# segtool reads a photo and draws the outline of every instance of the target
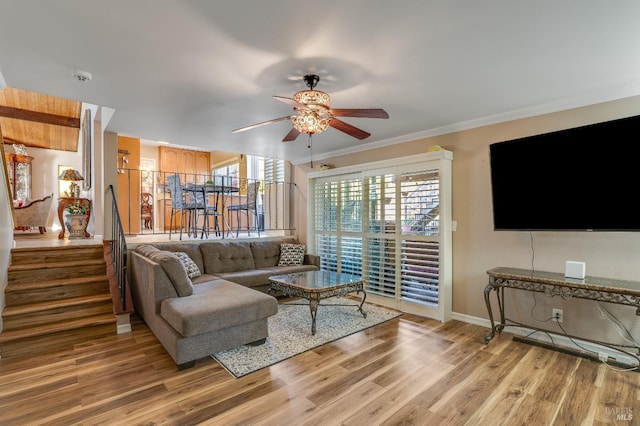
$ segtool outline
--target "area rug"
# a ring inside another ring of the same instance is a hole
[[[277,314],[268,319],[269,335],[264,344],[257,346],[244,345],[239,347],[213,354],[212,357],[232,375],[238,378],[324,344],[352,334],[387,321],[402,314],[392,310],[366,303],[363,308],[367,315],[365,319],[356,307],[360,304],[353,300],[342,298],[332,298],[323,300],[317,311],[316,326],[316,335],[311,335],[311,318],[309,306],[303,301],[294,301],[281,304]],[[337,304],[353,304],[353,306],[330,306]]]

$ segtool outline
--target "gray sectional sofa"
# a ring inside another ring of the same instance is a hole
[[[244,344],[261,344],[268,336],[268,317],[276,314],[278,309],[277,299],[265,293],[269,287],[268,276],[319,269],[319,257],[304,253],[302,264],[280,265],[281,245],[297,244],[294,238],[275,238],[277,239],[168,242],[141,244],[131,249],[129,263],[131,290],[135,309],[169,353],[180,369],[192,366],[197,359]]]

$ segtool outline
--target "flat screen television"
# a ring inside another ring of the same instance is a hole
[[[640,200],[640,115],[586,126],[491,144],[490,150],[491,183],[494,230],[553,231],[640,231],[640,210],[637,206]]]

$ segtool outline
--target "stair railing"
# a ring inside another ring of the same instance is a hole
[[[113,185],[108,185],[112,196],[112,227],[111,232],[112,238],[110,242],[111,246],[111,255],[119,293],[122,311],[127,311],[127,279],[126,275],[127,265],[127,246],[118,208],[116,195],[114,191]]]

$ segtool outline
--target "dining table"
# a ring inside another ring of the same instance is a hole
[[[202,207],[206,213],[209,207],[215,207],[214,211],[222,218],[222,238],[225,238],[225,226],[227,231],[231,229],[227,219],[224,213],[226,197],[239,193],[240,188],[232,185],[225,185],[226,182],[222,181],[219,183],[186,183],[182,188],[190,197],[193,196],[193,200],[197,200],[200,198],[197,194],[201,194],[204,204]],[[205,223],[203,223],[202,230],[200,237],[201,239],[209,233],[205,231]],[[193,227],[194,235],[197,235],[197,217],[193,222]],[[210,197],[214,197],[212,203]]]

